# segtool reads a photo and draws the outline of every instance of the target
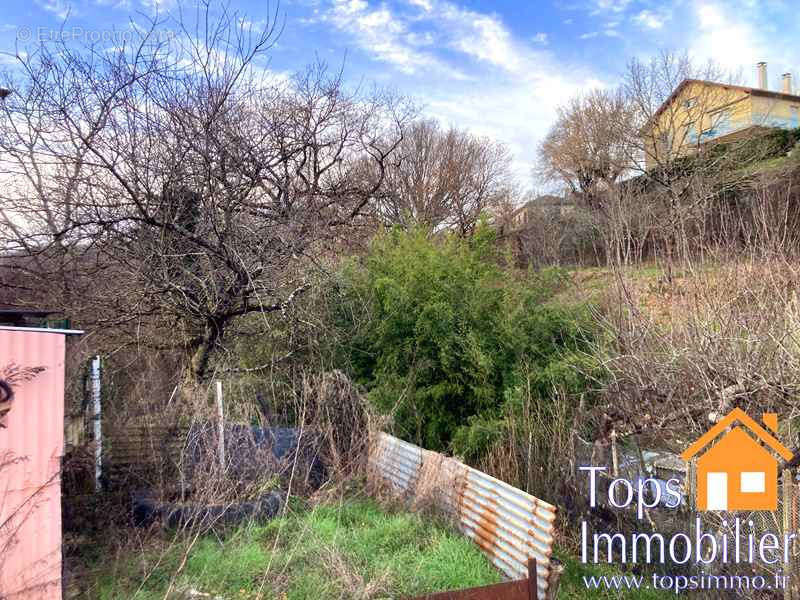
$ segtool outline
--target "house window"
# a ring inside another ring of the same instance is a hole
[[[703,132],[703,135],[708,138],[712,138],[717,136],[724,135],[731,131],[731,112],[728,110],[723,110],[710,114],[710,128]]]
[[[698,139],[698,135],[696,123],[692,122],[687,125],[687,138],[689,143],[696,143]]]
[[[685,106],[687,109],[691,109],[695,107],[697,104],[697,97],[693,97],[688,99],[685,101]]]
[[[669,134],[666,132],[661,132],[658,136],[656,150],[661,154],[665,155],[669,155],[671,148],[671,140]]]
[[[742,472],[741,475],[740,487],[742,493],[765,493],[765,472]]]

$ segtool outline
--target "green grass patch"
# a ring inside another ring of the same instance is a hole
[[[261,525],[249,524],[229,532],[223,539],[211,534],[195,540],[156,538],[144,547],[113,556],[96,546],[91,553],[94,561],[83,598],[109,600],[183,600],[190,589],[228,600],[315,600],[363,598],[401,599],[438,591],[468,588],[499,582],[502,577],[469,539],[434,517],[387,509],[368,499],[293,511],[289,516]],[[559,550],[555,554],[564,564],[558,600],[578,600],[586,598],[651,599],[666,598],[670,593],[644,589],[639,591],[604,591],[587,589],[583,577],[622,575],[614,566],[584,565],[572,555]]]
[[[608,590],[588,589],[584,578],[605,576],[610,579],[624,574],[612,565],[604,565],[584,564],[575,557],[567,553],[557,551],[556,556],[563,562],[565,569],[562,575],[558,596],[558,600],[582,600],[586,598],[623,600],[631,599],[642,600],[656,600],[675,597],[674,592],[644,588],[637,590],[614,589]],[[644,576],[645,584],[650,581],[649,576]]]
[[[471,541],[442,522],[413,513],[385,510],[372,500],[359,500],[297,512],[264,525],[246,525],[231,532],[222,539],[210,534],[193,542],[156,540],[143,549],[132,551],[114,559],[99,560],[93,567],[95,577],[85,598],[147,600],[163,599],[171,585],[174,591],[169,598],[183,598],[188,588],[229,599],[321,600],[338,598],[402,598],[437,591],[490,584],[502,580],[500,575]]]

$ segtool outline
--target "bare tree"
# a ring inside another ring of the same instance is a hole
[[[15,91],[3,105],[0,132],[4,185],[0,191],[0,244],[13,259],[5,268],[25,271],[25,281],[93,329],[110,328],[126,332],[123,343],[182,348],[186,352],[187,379],[195,383],[207,375],[211,359],[236,321],[247,313],[284,311],[305,287],[305,273],[317,249],[365,213],[382,184],[389,158],[400,142],[408,112],[405,104],[386,93],[346,92],[340,76],[317,64],[294,78],[282,78],[266,68],[264,60],[277,35],[273,22],[256,32],[238,14],[214,12],[208,2],[193,23],[177,20],[154,21],[131,42],[121,46],[71,45],[67,42],[43,43],[33,51],[18,54],[19,67],[7,84]]]
[[[539,163],[538,174],[545,179],[566,185],[570,191],[581,196],[591,206],[602,209],[603,195],[629,170],[630,146],[630,127],[634,118],[631,105],[622,91],[594,90],[571,100],[567,105],[558,108],[558,118],[538,149]]]
[[[499,205],[508,195],[510,187],[509,155],[505,147],[500,144],[454,128],[443,130],[435,120],[421,120],[410,125],[397,152],[386,168],[385,182],[380,195],[379,216],[383,221],[407,227],[418,225],[434,231],[444,228],[453,229],[461,235],[470,235],[483,212]]]

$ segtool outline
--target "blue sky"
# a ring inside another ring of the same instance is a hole
[[[768,60],[771,86],[778,89],[781,72],[798,70],[800,63],[796,33],[800,28],[800,13],[794,1],[757,0],[552,0],[544,2],[517,0],[478,1],[435,0],[283,0],[277,8],[285,29],[271,55],[269,68],[282,73],[293,72],[319,57],[338,67],[344,60],[346,78],[353,83],[374,82],[414,98],[427,115],[504,142],[514,154],[514,169],[524,186],[532,185],[529,173],[535,157],[535,148],[554,118],[555,108],[577,93],[592,87],[617,85],[630,57],[647,58],[662,48],[686,50],[698,61],[712,59],[730,71],[740,72],[743,84],[753,83],[755,61]],[[93,32],[127,28],[132,15],[176,10],[178,0],[38,0],[5,4],[0,19],[0,51],[11,52],[20,38],[25,42],[59,26],[68,14],[67,29],[79,37]],[[232,0],[229,5],[256,23],[275,13],[275,2]]]

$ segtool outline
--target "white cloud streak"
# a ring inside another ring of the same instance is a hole
[[[643,10],[633,17],[633,21],[641,27],[648,29],[662,29],[665,23],[670,18],[669,13],[659,13],[649,10]]]
[[[60,19],[65,19],[70,15],[75,16],[75,9],[69,3],[64,0],[36,0],[35,4],[44,10],[53,14]]]
[[[522,184],[528,184],[538,143],[552,124],[556,107],[587,88],[604,86],[602,82],[586,68],[571,68],[557,61],[548,49],[549,35],[544,31],[524,40],[516,37],[498,15],[467,9],[448,0],[406,0],[404,5],[396,7],[359,0],[335,0],[321,14],[321,22],[327,22],[346,35],[361,49],[379,61],[390,64],[401,73],[414,76],[413,89],[406,90],[423,103],[425,113],[440,120],[498,140],[506,144],[515,157],[513,168]],[[603,35],[617,35],[616,29],[608,27]]]
[[[424,41],[425,37],[409,31],[407,22],[395,15],[386,5],[374,9],[364,0],[334,0],[330,9],[320,17],[321,21],[330,23],[339,30],[349,33],[360,48],[370,53],[382,62],[390,63],[406,74],[412,74],[422,68],[433,68],[440,70],[444,67],[434,54],[420,50],[420,41]],[[425,0],[415,0],[415,5],[426,11],[428,4]]]

